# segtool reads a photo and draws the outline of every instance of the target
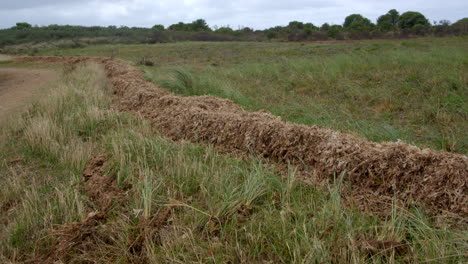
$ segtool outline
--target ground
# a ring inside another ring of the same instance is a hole
[[[14,113],[22,110],[34,95],[38,95],[41,88],[48,84],[57,78],[57,74],[54,70],[39,69],[5,68],[0,68],[0,121],[6,119]]]
[[[3,61],[11,59],[11,57],[9,56],[0,54],[0,61]]]
[[[273,44],[276,49],[264,50],[271,57],[292,52],[287,65],[274,61],[258,64],[252,61],[264,56],[250,56],[251,64],[227,67],[202,58],[224,44],[226,53],[235,45],[257,46],[258,50],[267,43],[219,44],[190,43],[123,47],[121,52],[149,49],[163,57],[156,49],[169,48],[182,60],[190,63],[198,54],[201,61],[187,69],[174,69],[157,66],[136,68],[127,62],[105,58],[69,57],[25,57],[18,63],[0,63],[3,68],[19,67],[24,70],[65,64],[56,85],[50,85],[25,114],[1,128],[0,153],[0,263],[19,263],[273,263],[462,263],[466,262],[466,181],[467,157],[460,154],[421,149],[402,143],[374,143],[363,138],[318,127],[298,125],[306,123],[286,115],[283,120],[264,111],[252,113],[241,109],[258,110],[242,99],[267,97],[263,102],[264,109],[276,113],[267,103],[284,107],[283,113],[297,115],[310,111],[288,103],[301,98],[318,99],[326,100],[317,109],[330,106],[333,99],[358,105],[368,100],[381,98],[384,91],[420,92],[429,99],[435,99],[448,90],[453,98],[465,99],[466,83],[462,47],[457,52],[439,52],[438,46],[411,42],[403,48],[396,43],[377,47],[386,50],[384,57],[371,46],[323,46],[324,54],[345,53],[351,48],[367,48],[364,52],[351,57],[298,60],[294,51],[309,52],[310,46]],[[446,114],[454,117],[463,111],[464,103],[453,99]],[[303,178],[313,166],[325,182]],[[427,72],[420,72],[426,54],[432,54]],[[241,107],[228,100],[207,96],[193,96],[208,92],[237,102]],[[149,79],[181,95],[175,95],[150,83]],[[389,68],[385,57],[394,57],[393,68]],[[406,60],[419,63],[400,69]],[[379,72],[368,72],[368,66],[381,68]],[[425,108],[430,101],[414,101]],[[396,117],[409,112],[395,109]],[[323,75],[318,81],[313,79],[319,72]],[[348,92],[362,97],[348,98]],[[291,100],[284,100],[288,94],[295,95]],[[167,57],[168,64],[178,58]],[[333,119],[333,115],[326,115],[323,120]],[[330,87],[342,87],[328,93]],[[374,206],[367,202],[384,202]],[[401,99],[407,94],[394,94]],[[454,47],[464,41],[455,40]],[[11,75],[3,74],[6,82]],[[347,115],[353,121],[357,115]],[[418,56],[406,57],[419,51]]]

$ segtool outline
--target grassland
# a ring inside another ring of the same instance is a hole
[[[24,262],[54,256],[67,263],[93,261],[112,263],[146,262],[161,263],[397,263],[460,263],[466,260],[467,236],[466,229],[453,229],[449,223],[439,222],[426,216],[417,207],[406,210],[395,207],[393,213],[386,219],[365,215],[353,208],[343,206],[340,196],[340,179],[328,187],[309,186],[297,179],[293,168],[283,175],[278,175],[272,167],[256,159],[243,159],[221,154],[209,147],[185,143],[174,143],[156,135],[147,122],[131,115],[111,110],[112,92],[107,85],[105,72],[100,66],[92,64],[79,67],[74,72],[65,71],[58,82],[49,89],[27,112],[2,127],[0,146],[0,202],[2,213],[0,217],[0,262]],[[82,174],[88,161],[94,156],[103,153],[109,158],[104,173],[116,175],[118,188],[125,193],[126,200],[114,204],[102,222],[90,227],[84,224],[91,214],[99,209],[98,203],[83,190],[84,180]],[[57,240],[72,242],[73,246],[61,251],[57,250]]]
[[[113,56],[136,62],[144,58],[155,63],[154,67],[141,66],[150,80],[176,93],[187,95],[202,95],[207,94],[230,99],[249,110],[266,110],[289,121],[310,125],[314,124],[339,130],[357,133],[373,141],[395,141],[400,140],[420,146],[468,154],[467,90],[468,86],[468,38],[462,37],[438,39],[339,43],[179,43],[151,45],[93,46],[85,48],[41,52],[50,55],[78,55]]]
[[[467,258],[468,234],[463,223],[452,223],[425,215],[424,208],[403,209],[396,206],[389,217],[378,217],[364,214],[355,208],[344,205],[339,191],[342,183],[339,176],[333,184],[325,186],[307,185],[299,179],[292,167],[283,174],[254,157],[242,158],[220,153],[211,147],[184,142],[172,142],[158,135],[144,119],[112,109],[112,90],[100,65],[90,64],[63,71],[60,77],[27,112],[0,126],[0,263],[21,263],[30,261],[59,260],[65,263],[95,262],[106,263],[388,263],[465,263]],[[184,95],[209,94],[229,98],[251,110],[266,109],[292,122],[321,125],[358,133],[374,140],[395,140],[399,138],[425,146],[466,153],[467,63],[466,38],[431,40],[329,44],[222,43],[182,43],[159,45],[120,46],[115,56],[137,62],[143,55],[157,64],[153,67],[142,66],[147,78],[170,90]],[[116,191],[126,198],[115,202],[102,218],[94,220],[95,213],[102,210],[97,200],[89,194],[83,174],[89,160],[100,154],[107,155],[103,174],[116,176]],[[64,55],[104,55],[113,46],[96,46],[88,48],[58,51]],[[38,67],[32,63],[25,65],[14,62],[4,62],[7,67]]]

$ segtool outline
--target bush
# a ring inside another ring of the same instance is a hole
[[[421,35],[425,35],[425,30],[426,32],[427,27],[421,24],[418,24],[414,25],[411,29],[411,30],[414,34]]]
[[[430,24],[428,20],[425,16],[418,12],[409,11],[404,13],[400,16],[398,24],[401,29],[412,29],[414,26],[419,25],[426,27],[430,26]]]

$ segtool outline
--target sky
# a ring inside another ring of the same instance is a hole
[[[391,9],[396,9],[401,13],[408,11],[418,11],[424,14],[430,21],[447,19],[453,22],[468,16],[468,0],[395,0],[391,1],[365,0],[249,0],[226,1],[218,0],[74,0],[0,0],[0,28],[8,28],[13,26],[18,22],[27,22],[33,25],[66,24],[91,26],[96,25],[103,26],[114,25],[119,26],[124,25],[132,27],[150,27],[156,24],[162,24],[166,26],[182,21],[188,23],[200,18],[205,19],[210,26],[229,26],[235,29],[246,26],[256,29],[263,29],[279,25],[287,25],[289,21],[295,21],[310,22],[318,26],[326,22],[332,24],[342,24],[346,16],[355,13],[361,14],[375,22],[378,17]]]

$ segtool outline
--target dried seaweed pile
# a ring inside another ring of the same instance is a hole
[[[43,58],[50,61],[59,60],[75,63],[85,60],[102,63],[105,67],[118,99],[118,105],[121,110],[137,112],[149,119],[158,131],[175,140],[187,140],[212,144],[227,149],[252,153],[277,162],[294,164],[309,172],[314,181],[320,182],[328,180],[345,171],[344,184],[350,188],[345,193],[349,196],[349,200],[365,210],[380,211],[388,209],[394,201],[406,206],[415,203],[422,203],[432,210],[434,214],[448,214],[464,218],[468,217],[468,157],[460,154],[440,152],[429,149],[422,149],[402,142],[376,143],[352,135],[314,126],[310,127],[286,122],[268,113],[262,112],[246,112],[229,100],[206,96],[196,97],[188,97],[174,96],[144,80],[142,72],[124,62],[116,60],[89,58],[49,58]]]

